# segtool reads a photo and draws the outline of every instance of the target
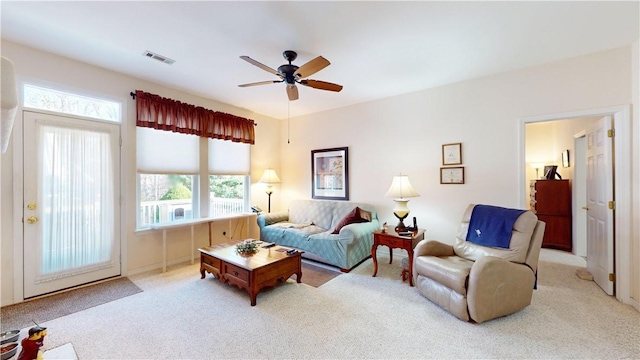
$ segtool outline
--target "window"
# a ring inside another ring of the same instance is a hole
[[[190,175],[160,174],[139,174],[139,182],[140,210],[138,228],[147,228],[151,225],[155,224],[189,219],[193,219],[194,207],[193,190],[194,176]]]
[[[209,175],[209,192],[210,196],[209,203],[209,215],[212,216],[230,214],[245,212],[245,183],[248,177],[240,175]]]
[[[250,166],[250,145],[246,144],[214,139],[207,139],[208,151],[209,175],[209,190],[210,194],[209,203],[209,215],[212,216],[238,213],[248,211],[249,205],[249,198],[244,194],[249,194],[248,186],[250,182],[249,178]]]
[[[137,229],[145,229],[154,224],[171,222],[196,218],[248,212],[250,201],[249,195],[250,145],[228,141],[202,138],[197,136],[141,127],[137,127],[138,209]],[[201,181],[205,181],[209,186],[209,191],[201,194],[200,187]],[[200,170],[201,162],[205,167]]]
[[[146,128],[136,128],[138,181],[138,215],[137,228],[142,229],[158,223],[163,223],[196,218],[199,214],[198,172],[199,136],[182,134]]]
[[[25,84],[24,87],[24,98],[23,105],[24,107],[44,110],[85,117],[116,122],[121,122],[121,103],[97,98],[83,96],[46,88]]]

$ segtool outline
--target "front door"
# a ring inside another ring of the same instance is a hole
[[[24,125],[24,205],[23,209],[24,243],[24,297],[27,298],[115,276],[120,275],[119,171],[120,167],[119,125],[85,119],[73,118],[25,111],[23,115]]]
[[[587,216],[587,269],[592,275],[596,283],[609,295],[614,295],[614,282],[609,279],[609,274],[614,274],[614,243],[613,239],[614,225],[614,212],[610,207],[610,201],[614,201],[613,186],[613,139],[608,136],[608,130],[613,128],[613,122],[611,116],[605,116],[588,127],[587,132]]]

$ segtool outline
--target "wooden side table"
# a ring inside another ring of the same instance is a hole
[[[372,247],[371,254],[373,259],[374,267],[373,277],[375,277],[377,273],[378,267],[376,252],[378,246],[383,245],[389,247],[390,255],[390,265],[393,259],[392,252],[392,248],[399,248],[407,251],[409,259],[409,282],[410,286],[413,286],[412,272],[413,260],[413,250],[419,241],[423,240],[424,238],[425,229],[419,229],[413,232],[413,236],[401,236],[392,229],[387,229],[385,232],[378,230],[373,233],[374,237],[374,242]]]

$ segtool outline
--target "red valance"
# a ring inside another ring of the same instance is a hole
[[[162,130],[195,135],[208,138],[228,140],[235,142],[254,144],[255,138],[254,121],[252,120],[221,112],[211,110],[152,94],[137,90],[135,94],[137,118],[136,125],[140,127],[147,127]]]

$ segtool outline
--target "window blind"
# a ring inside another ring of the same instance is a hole
[[[209,173],[219,175],[249,175],[250,171],[250,144],[240,143],[215,139],[208,139],[209,165]]]
[[[195,135],[191,135],[159,130],[150,128],[136,127],[137,147],[137,168],[139,173],[158,174],[194,174],[198,173],[199,167],[199,137]]]

